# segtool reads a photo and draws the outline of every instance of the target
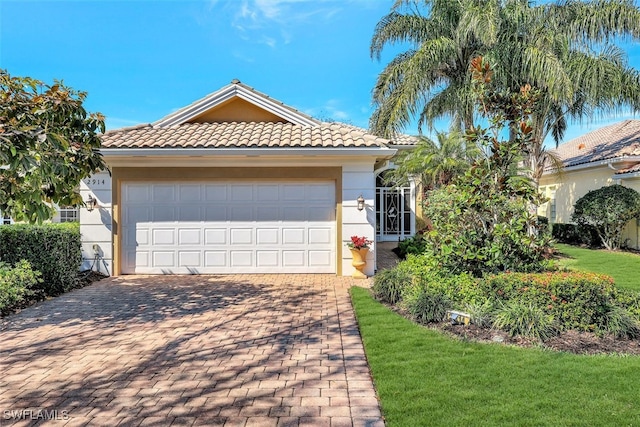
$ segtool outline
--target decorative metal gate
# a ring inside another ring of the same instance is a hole
[[[377,228],[376,232],[378,241],[399,241],[411,235],[411,192],[409,187],[376,187],[376,218]]]

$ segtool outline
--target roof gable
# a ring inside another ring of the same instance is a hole
[[[190,123],[250,122],[260,121],[265,122],[276,122],[289,123],[297,125],[319,125],[318,121],[307,115],[243,84],[238,80],[233,80],[230,84],[183,108],[159,120],[152,125],[156,127],[165,127]]]

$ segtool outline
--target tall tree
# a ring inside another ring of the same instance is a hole
[[[411,48],[397,55],[385,68],[379,76],[373,91],[373,98],[376,108],[370,122],[370,127],[374,133],[390,137],[399,132],[417,116],[420,126],[431,125],[433,119],[447,115],[452,117],[460,130],[473,128],[474,100],[470,88],[469,64],[472,58],[486,51],[486,47],[495,43],[497,38],[498,8],[490,7],[492,2],[480,2],[476,0],[425,0],[422,8],[414,1],[397,0],[389,14],[380,20],[375,29],[370,48],[372,56],[379,59],[385,47],[394,44],[408,44]]]
[[[544,148],[544,140],[550,133],[557,144],[562,138],[569,118],[580,119],[596,111],[611,111],[626,105],[637,110],[640,106],[640,77],[637,71],[628,66],[624,53],[614,44],[621,39],[637,39],[640,35],[640,11],[631,0],[594,0],[585,2],[570,0],[535,5],[527,0],[426,0],[422,1],[398,0],[390,13],[377,25],[371,44],[372,55],[379,58],[384,47],[396,43],[409,43],[411,49],[400,54],[389,63],[380,75],[372,93],[376,109],[371,120],[371,129],[389,137],[400,130],[412,119],[417,117],[421,125],[447,115],[454,117],[466,131],[474,129],[473,100],[471,96],[468,69],[473,58],[481,54],[489,61],[495,71],[495,89],[516,92],[527,83],[539,89],[541,94],[536,110],[532,114],[533,132],[532,145],[527,148],[527,163],[534,181],[538,180],[550,155]]]
[[[14,77],[4,70],[0,70],[0,212],[15,219],[31,222],[41,222],[51,218],[54,213],[52,203],[60,206],[79,205],[83,203],[78,191],[80,180],[99,170],[108,170],[99,150],[101,142],[98,133],[105,131],[104,118],[101,114],[88,114],[82,105],[87,93],[74,90],[56,81],[52,86],[28,77]]]

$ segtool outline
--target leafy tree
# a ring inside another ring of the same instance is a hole
[[[468,138],[486,149],[487,156],[476,161],[469,170],[452,184],[430,193],[424,208],[425,215],[431,220],[432,228],[425,236],[427,255],[433,258],[439,265],[455,274],[467,272],[477,276],[506,271],[534,272],[544,270],[547,266],[547,257],[550,247],[549,235],[536,233],[537,217],[529,207],[540,202],[540,196],[530,181],[518,172],[518,164],[522,158],[522,150],[529,142],[533,132],[530,119],[540,92],[526,86],[514,93],[490,89],[492,74],[490,67],[480,57],[472,62],[472,88],[478,100],[479,111],[486,117],[490,124],[487,129],[478,127],[475,132],[468,134]],[[512,128],[512,136],[504,141],[501,137],[504,129],[514,122],[519,125]]]
[[[449,133],[437,132],[435,141],[422,136],[414,149],[401,152],[394,160],[398,167],[390,172],[389,177],[395,182],[405,182],[409,177],[413,177],[426,189],[436,188],[451,183],[454,178],[464,173],[475,159],[479,157],[480,153],[478,147],[472,142],[467,139],[458,131],[453,131]]]
[[[416,115],[420,125],[432,123],[435,118],[450,116],[464,129],[473,131],[475,126],[472,85],[467,70],[473,58],[480,54],[493,64],[496,74],[493,84],[497,91],[503,90],[514,93],[527,84],[539,89],[540,95],[535,110],[531,112],[532,133],[525,151],[525,162],[536,184],[546,165],[557,163],[542,143],[550,133],[557,143],[562,139],[569,118],[580,119],[591,114],[595,110],[610,111],[626,105],[636,109],[640,106],[640,77],[637,71],[629,67],[623,51],[614,44],[620,38],[638,39],[640,32],[640,11],[631,0],[609,0],[587,1],[567,0],[536,5],[527,0],[397,0],[390,13],[377,24],[371,44],[371,54],[378,59],[386,46],[398,43],[410,44],[410,48],[396,56],[380,74],[373,91],[375,109],[370,125],[376,133],[389,137],[398,132]]]
[[[82,105],[87,93],[74,90],[57,81],[52,86],[28,77],[14,77],[4,70],[0,71],[0,212],[17,220],[23,220],[33,223],[50,219],[54,213],[52,202],[61,206],[77,206],[83,203],[78,191],[79,182],[89,174],[108,169],[99,151],[101,143],[98,133],[105,131],[104,118],[100,113],[88,114]]]
[[[627,223],[632,220],[640,217],[640,193],[630,188],[619,185],[612,185],[589,192],[575,203],[572,221],[580,225],[589,225],[595,227],[605,247],[609,250],[615,250],[620,248],[623,230]]]

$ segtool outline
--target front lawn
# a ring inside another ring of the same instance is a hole
[[[618,287],[640,291],[640,256],[636,254],[624,252],[614,252],[603,250],[592,250],[564,244],[557,244],[556,246],[562,256],[567,256],[559,261],[560,266],[575,270],[587,271],[609,275],[614,278],[615,283]]]
[[[350,291],[369,363],[388,426],[460,426],[464,425],[561,426],[617,426],[640,425],[637,397],[637,384],[640,379],[640,357],[603,355],[584,356],[548,351],[460,341],[411,322],[374,300],[368,290],[355,287]]]

